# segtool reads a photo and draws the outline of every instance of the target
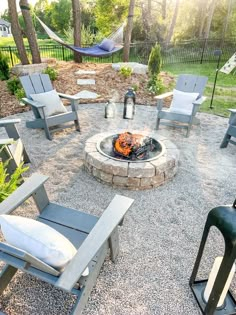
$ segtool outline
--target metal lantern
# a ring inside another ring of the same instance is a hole
[[[135,108],[135,93],[133,89],[131,88],[130,87],[125,95],[124,99],[124,103],[123,118],[126,119],[132,119],[134,118]]]
[[[109,100],[106,104],[105,107],[105,118],[114,118],[116,113],[116,105],[114,104],[115,103]]]
[[[204,315],[236,315],[236,302],[229,290],[231,282],[235,273],[236,245],[236,199],[232,206],[219,206],[212,209],[209,213],[207,219],[198,253],[190,280],[190,286],[201,310]],[[224,238],[225,244],[224,256],[216,258],[210,273],[208,280],[196,280],[196,278],[204,249],[210,229],[212,226],[216,227],[221,233]]]

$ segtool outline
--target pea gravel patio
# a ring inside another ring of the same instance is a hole
[[[56,133],[52,142],[46,139],[43,131],[27,129],[24,121],[30,118],[33,113],[27,112],[11,116],[22,119],[19,129],[32,162],[29,173],[40,172],[50,177],[46,185],[48,193],[52,201],[99,215],[116,193],[131,197],[136,200],[128,213],[124,225],[120,230],[121,250],[118,262],[114,264],[107,260],[104,266],[84,312],[85,315],[175,315],[184,314],[199,315],[200,311],[189,287],[188,282],[196,256],[207,213],[211,208],[220,204],[231,204],[236,196],[236,147],[230,144],[227,149],[218,149],[227,125],[227,118],[200,113],[201,126],[193,128],[189,138],[184,137],[186,131],[162,126],[158,133],[167,137],[174,142],[180,151],[180,161],[178,173],[173,180],[160,187],[140,192],[114,188],[98,182],[83,169],[83,152],[85,140],[97,133],[123,128],[145,130],[153,130],[155,125],[156,111],[155,107],[137,106],[135,119],[131,121],[122,119],[122,105],[118,106],[117,118],[108,120],[104,118],[104,104],[79,105],[81,133],[75,132],[72,128]],[[1,310],[10,315],[21,314],[27,315],[38,314],[63,315],[69,314],[74,299],[67,294],[31,277],[18,272],[9,286],[0,299]],[[210,241],[207,245],[200,275],[202,277],[207,277],[209,269],[215,257],[222,251],[223,245],[222,238],[213,229]],[[30,202],[17,211],[18,214],[32,217],[37,213],[34,204]],[[4,136],[2,130],[0,136]]]

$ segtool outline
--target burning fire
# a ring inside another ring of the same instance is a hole
[[[121,134],[120,134],[114,143],[114,148],[116,152],[126,157],[129,157],[132,153],[132,152],[136,150],[143,145],[143,136],[139,134],[131,134],[130,132],[126,132]]]

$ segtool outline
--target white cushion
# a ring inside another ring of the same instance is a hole
[[[30,97],[35,101],[45,106],[44,108],[46,117],[50,116],[67,112],[67,111],[65,107],[61,101],[56,90],[52,90],[47,92],[36,94],[30,94]],[[39,113],[40,112],[41,117],[42,117],[42,113],[40,109]]]
[[[170,107],[170,111],[175,113],[191,115],[193,107],[192,103],[198,98],[199,94],[200,93],[190,93],[184,92],[174,89],[173,92],[173,98]]]
[[[6,242],[13,246],[23,250],[27,252],[51,266],[60,270],[66,266],[76,253],[77,251],[73,244],[65,237],[54,229],[45,224],[35,220],[18,216],[10,215],[0,215],[0,223],[2,232]],[[82,275],[87,276],[89,272],[88,267],[87,267]]]

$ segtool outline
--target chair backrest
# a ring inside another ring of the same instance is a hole
[[[32,99],[30,96],[30,94],[37,94],[47,92],[53,90],[53,87],[48,74],[34,74],[32,75],[21,76],[20,78],[20,81],[26,94],[26,97],[30,99]]]
[[[208,78],[205,76],[200,76],[185,74],[181,74],[183,75],[179,75],[176,85],[176,89],[185,92],[192,92],[199,93],[199,97],[201,97],[203,94]]]
[[[50,274],[55,276],[59,276],[60,272],[42,261],[41,260],[22,250],[8,244],[1,242],[0,243],[0,259],[11,265],[15,266],[17,268],[26,270],[30,267],[33,267],[42,271]]]

